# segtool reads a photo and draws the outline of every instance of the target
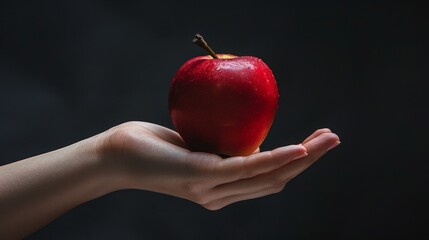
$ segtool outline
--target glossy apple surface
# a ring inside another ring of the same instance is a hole
[[[251,56],[237,56],[226,54],[218,54],[217,60],[209,56],[200,56],[190,59],[181,66],[173,78],[171,83],[169,95],[169,112],[173,123],[177,131],[188,145],[191,150],[209,152],[227,156],[248,155],[255,151],[265,139],[273,122],[278,105],[279,94],[276,81],[271,70],[261,59]]]

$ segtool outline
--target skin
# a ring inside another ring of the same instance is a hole
[[[300,144],[281,147],[270,151],[256,152],[248,156],[229,157],[225,159],[213,154],[189,151],[180,136],[176,132],[161,126],[145,122],[126,122],[97,135],[57,150],[2,166],[0,168],[0,239],[22,239],[78,205],[114,191],[125,189],[138,189],[163,193],[192,201],[210,210],[216,210],[236,202],[260,197],[280,192],[288,182],[307,168],[331,149],[339,144],[339,137],[328,129],[318,129]]]

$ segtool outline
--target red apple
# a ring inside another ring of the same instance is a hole
[[[261,59],[251,56],[237,56],[229,54],[215,54],[204,42],[212,56],[208,55],[195,57],[185,62],[179,69],[172,79],[169,95],[169,112],[173,123],[177,131],[188,145],[191,150],[209,152],[227,156],[248,155],[252,153],[259,147],[266,137],[273,122],[278,105],[279,94],[276,81],[269,67]]]

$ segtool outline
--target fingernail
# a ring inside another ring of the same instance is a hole
[[[299,159],[304,157],[308,155],[309,154],[305,151],[306,152],[301,152],[292,159],[293,160]]]
[[[340,141],[336,141],[336,142],[327,148],[327,152],[328,151],[334,148],[340,144],[341,142]]]

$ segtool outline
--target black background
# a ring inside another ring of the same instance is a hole
[[[289,183],[282,193],[258,199],[237,203],[213,212],[185,200],[156,193],[133,190],[118,191],[84,204],[70,211],[33,235],[28,239],[303,239],[307,238],[354,239],[394,236],[423,236],[428,219],[425,207],[428,202],[428,158],[426,153],[428,116],[423,95],[427,92],[428,64],[423,33],[428,29],[423,7],[411,1],[400,3],[387,1],[265,1],[158,1],[0,1],[0,163],[4,164],[56,149],[96,134],[118,124],[131,120],[148,121],[172,128],[167,109],[167,97],[170,81],[175,72],[187,59],[205,53],[190,42],[194,34],[200,32],[217,52],[258,56],[270,66],[276,76],[280,92],[280,103],[275,122],[261,149],[269,149],[299,142],[318,128],[329,127],[340,136],[342,144]]]

